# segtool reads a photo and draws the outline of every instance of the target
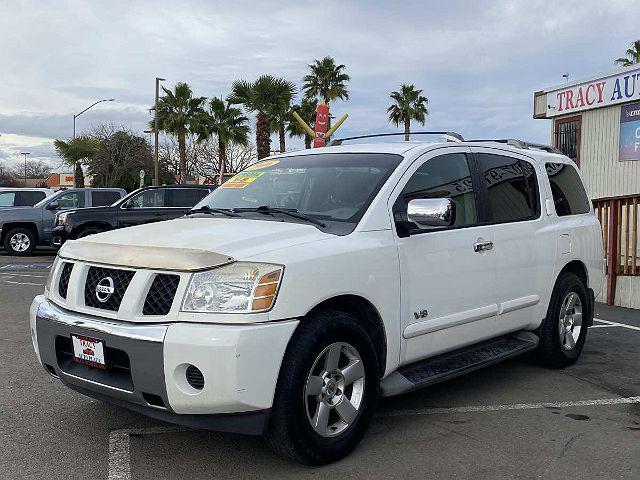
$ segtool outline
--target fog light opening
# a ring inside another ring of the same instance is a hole
[[[203,389],[205,382],[204,377],[202,373],[198,368],[193,365],[188,365],[185,372],[185,376],[188,384],[194,389],[199,391]]]

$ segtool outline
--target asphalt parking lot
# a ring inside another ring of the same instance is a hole
[[[294,478],[513,479],[640,479],[640,312],[597,305],[595,327],[591,329],[580,363],[563,371],[545,370],[522,357],[423,391],[381,401],[369,432],[357,450],[343,461],[323,468],[310,468],[288,463],[273,455],[260,438],[191,430],[166,424],[76,394],[45,373],[36,362],[28,331],[28,307],[33,297],[42,291],[52,258],[51,252],[43,251],[32,257],[16,259],[0,252],[0,319],[3,328],[0,337],[0,479],[131,479]]]

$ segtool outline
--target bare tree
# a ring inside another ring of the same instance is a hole
[[[45,162],[40,160],[29,160],[26,165],[26,174],[27,178],[47,179],[53,168]],[[8,173],[17,178],[24,178],[25,174],[25,168],[24,164],[17,163]]]

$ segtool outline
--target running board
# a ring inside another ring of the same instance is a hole
[[[444,354],[403,366],[382,380],[381,385],[381,396],[391,396],[409,392],[439,383],[518,355],[536,348],[539,341],[538,337],[531,332],[521,331],[516,333],[486,341]]]

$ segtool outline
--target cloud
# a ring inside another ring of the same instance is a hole
[[[346,65],[350,78],[350,101],[332,104],[333,115],[351,114],[338,133],[344,135],[397,130],[387,120],[388,94],[402,83],[415,83],[428,96],[430,114],[424,128],[458,130],[468,137],[516,137],[545,142],[550,141],[550,123],[532,119],[532,92],[559,82],[564,72],[575,79],[613,68],[613,62],[637,36],[640,12],[632,0],[614,0],[604,3],[593,0],[556,2],[515,0],[427,2],[411,0],[398,4],[377,0],[346,2],[329,1],[314,9],[300,2],[229,2],[183,1],[177,8],[174,1],[49,2],[31,1],[4,4],[0,24],[2,83],[0,105],[0,156],[13,158],[15,153],[2,139],[6,134],[20,136],[25,148],[42,148],[42,154],[57,162],[53,149],[43,146],[54,138],[71,137],[73,115],[100,98],[116,98],[116,102],[98,105],[77,119],[78,132],[105,121],[141,132],[145,130],[154,96],[154,77],[163,76],[169,88],[178,81],[188,81],[197,96],[226,96],[234,79],[243,78],[250,80],[265,72],[283,76],[300,85],[308,63],[327,54]],[[302,146],[302,140],[292,140],[290,145]]]

